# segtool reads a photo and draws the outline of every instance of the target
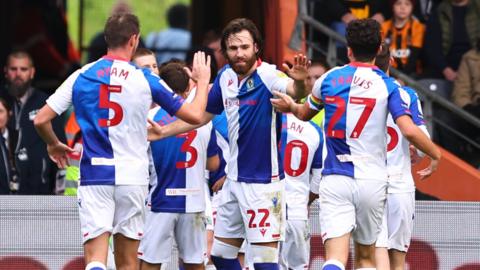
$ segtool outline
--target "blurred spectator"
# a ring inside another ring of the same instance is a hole
[[[441,1],[442,0],[419,0],[415,1],[413,14],[420,22],[425,23],[427,22],[432,12],[435,8]]]
[[[207,47],[213,50],[215,58],[217,68],[220,69],[226,64],[227,64],[227,61],[222,51],[221,50],[221,38],[220,34],[219,34],[213,30],[210,30],[205,34],[204,39],[202,44]]]
[[[142,68],[147,68],[149,69],[156,74],[159,75],[159,71],[158,64],[155,57],[155,53],[148,49],[144,48],[138,48],[132,58],[133,63],[139,67]]]
[[[356,19],[372,18],[376,20],[380,23],[383,23],[385,19],[385,13],[388,13],[388,1],[382,0],[330,0],[328,1],[324,0],[315,5],[314,12],[314,17],[321,22],[329,26],[340,35],[345,36],[346,30],[346,25],[353,20]],[[337,45],[337,58],[344,62],[348,62],[346,46],[338,42]],[[314,42],[318,42],[321,47],[326,49],[327,41],[323,35],[315,36],[319,33],[314,33],[312,39]],[[318,55],[314,55],[314,57],[318,57]]]
[[[9,144],[9,136],[7,126],[8,118],[9,120],[10,109],[5,99],[0,98],[0,195],[10,194],[10,184],[12,179],[11,162],[11,154],[9,150],[11,148]]]
[[[394,59],[392,66],[409,75],[420,74],[419,57],[420,51],[423,45],[425,26],[418,20],[412,16],[413,7],[416,1],[412,0],[393,0],[389,2],[392,4],[393,15],[392,19],[385,21],[382,25],[382,34],[386,44],[390,49],[391,55]]]
[[[476,48],[469,51],[463,56],[457,73],[457,77],[454,83],[454,89],[452,95],[452,99],[454,103],[468,112],[480,119],[480,37],[477,41]],[[460,126],[461,132],[473,139],[480,138],[480,130],[471,127],[470,123],[465,123]]]
[[[449,81],[453,82],[457,76],[457,70],[462,56],[469,50],[474,47],[475,42],[480,35],[480,0],[443,0],[432,14],[428,21],[425,39],[425,45],[427,58],[435,77],[443,77]]]
[[[324,59],[313,59],[312,58],[310,67],[308,69],[308,76],[306,81],[305,82],[306,88],[310,93],[316,80],[322,76],[325,72],[329,70],[329,66],[328,65]]]
[[[157,62],[161,64],[174,58],[182,60],[185,60],[186,54],[190,47],[191,39],[191,34],[188,30],[189,21],[188,6],[181,4],[174,4],[167,12],[167,20],[170,27],[160,32],[149,34],[146,39],[146,47],[155,52],[157,56]]]
[[[6,91],[3,92],[7,101],[13,112],[8,124],[9,130],[9,137],[11,137],[13,158],[12,157],[13,169],[13,175],[17,175],[18,183],[18,190],[13,190],[18,194],[36,195],[39,194],[53,194],[55,189],[56,179],[57,167],[50,159],[47,152],[46,145],[37,133],[32,122],[38,111],[45,103],[48,96],[44,92],[34,89],[31,84],[35,74],[35,69],[32,58],[26,52],[20,51],[11,53],[7,58],[6,65],[4,69],[6,82]],[[65,136],[63,130],[63,122],[60,117],[54,124],[54,128],[60,139],[65,142]]]
[[[103,30],[94,36],[91,41],[88,48],[88,53],[87,62],[89,63],[93,62],[106,55],[107,51],[107,46],[104,35]],[[112,8],[111,15],[118,14],[128,13],[132,13],[132,10],[129,4],[124,0],[118,0]],[[138,47],[143,48],[146,46],[141,38],[140,43]]]
[[[37,83],[43,90],[47,91],[59,85],[63,79],[79,67],[79,60],[80,58],[69,37],[64,13],[60,1],[46,1],[24,0],[20,1],[13,1],[19,10],[13,18],[14,29],[12,29],[13,36],[6,39],[12,43],[13,50],[20,50],[28,52],[37,64]]]

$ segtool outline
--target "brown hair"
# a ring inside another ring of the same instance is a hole
[[[133,60],[139,57],[146,56],[150,55],[155,56],[155,53],[152,51],[146,48],[137,48],[137,49],[132,57],[132,61]]]
[[[138,35],[140,31],[139,21],[136,15],[128,13],[123,13],[121,14],[115,14],[109,17],[105,25],[104,32],[105,40],[107,44],[108,48],[117,48],[122,46],[126,44],[132,35]]]
[[[380,52],[378,54],[375,59],[375,65],[383,71],[386,72],[388,71],[390,64],[390,51],[388,46],[384,43],[382,43]]]
[[[252,21],[248,19],[244,18],[238,18],[229,22],[223,31],[221,39],[221,48],[224,55],[226,54],[226,43],[229,37],[233,34],[235,34],[245,30],[249,32],[253,39],[254,44],[256,44],[258,51],[256,54],[258,58],[261,53],[263,49],[263,41],[258,29]]]
[[[176,94],[181,95],[188,90],[189,82],[189,76],[185,70],[186,65],[182,62],[178,60],[174,59],[161,65],[159,69],[159,75]]]

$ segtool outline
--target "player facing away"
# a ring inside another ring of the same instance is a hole
[[[51,127],[51,120],[66,110],[73,104],[84,142],[82,156],[80,163],[80,186],[78,190],[78,204],[84,248],[84,256],[88,269],[105,269],[109,236],[113,233],[116,265],[118,269],[136,269],[138,265],[137,256],[139,241],[143,233],[144,203],[147,194],[148,176],[147,114],[152,100],[160,105],[170,114],[192,123],[198,123],[199,116],[205,109],[207,98],[207,88],[210,76],[209,61],[203,53],[197,53],[192,75],[197,82],[198,90],[192,103],[183,103],[179,97],[175,97],[167,85],[158,76],[146,69],[139,69],[129,62],[139,43],[139,22],[135,15],[125,13],[109,17],[105,26],[105,37],[108,47],[107,55],[94,62],[88,64],[75,72],[57,89],[37,115],[34,122],[38,132],[47,145],[49,154],[59,167],[65,167],[68,153],[74,151],[60,142]]]
[[[387,130],[389,141],[387,145],[387,168],[388,174],[387,197],[386,204],[383,216],[381,231],[376,243],[376,253],[375,257],[378,270],[401,270],[405,269],[405,259],[410,243],[412,234],[415,203],[415,186],[411,170],[412,161],[410,156],[411,152],[410,147],[410,143],[406,140],[389,114],[387,122]],[[415,91],[408,87],[402,87],[403,95],[403,99],[407,104],[411,113],[413,122],[418,126],[428,135],[423,116],[420,101]],[[390,53],[387,45],[382,44],[381,52],[376,57],[375,64],[388,75],[389,73]],[[416,150],[412,150],[413,154],[416,155]]]
[[[301,120],[308,120],[325,104],[325,120],[324,124],[325,136],[322,178],[319,189],[320,203],[320,224],[326,252],[326,261],[322,269],[335,270],[344,269],[348,258],[350,237],[353,237],[355,248],[355,269],[375,269],[375,244],[380,228],[386,198],[387,178],[386,155],[386,128],[387,116],[389,112],[402,133],[411,143],[430,157],[431,161],[428,167],[420,172],[423,177],[428,176],[436,169],[441,153],[424,133],[412,122],[411,113],[407,105],[403,100],[397,84],[373,64],[381,43],[380,26],[374,19],[353,20],[347,27],[346,35],[350,64],[327,71],[316,83],[307,103],[298,105],[288,96],[278,93],[279,99],[271,99],[277,110],[291,111]]]
[[[139,256],[142,270],[159,270],[162,264],[169,262],[175,242],[178,246],[179,256],[186,270],[204,269],[204,262],[207,249],[206,244],[205,203],[205,169],[215,171],[219,165],[219,161],[215,131],[210,123],[199,128],[179,135],[152,142],[150,146],[151,153],[150,188],[148,199],[148,211],[146,216],[144,237],[141,241],[139,249]],[[181,63],[169,63],[160,69],[160,75],[166,82],[173,81],[184,81],[182,90],[174,92],[186,100],[190,92],[188,88],[189,78]],[[153,121],[165,125],[177,119],[169,115],[167,111],[159,107],[150,110],[149,116]]]
[[[287,210],[286,217],[286,228],[285,241],[280,243],[280,268],[284,270],[301,270],[308,269],[310,250],[310,235],[308,223],[308,211],[310,187],[311,182],[319,184],[321,176],[322,158],[323,136],[320,127],[311,121],[305,122],[298,119],[292,114],[284,114],[282,121],[282,131],[281,144],[286,186],[286,204]]]
[[[252,244],[251,250],[255,269],[278,269],[278,242],[283,240],[285,222],[284,175],[278,147],[281,125],[281,114],[274,111],[270,101],[274,90],[301,98],[305,95],[306,70],[309,62],[304,55],[295,56],[293,67],[288,70],[291,79],[274,66],[261,61],[258,56],[262,49],[262,41],[258,29],[249,19],[240,18],[231,21],[223,30],[221,45],[223,52],[229,63],[218,74],[209,93],[207,111],[204,115],[203,123],[209,122],[215,114],[220,114],[225,110],[228,124],[229,154],[227,179],[222,189],[222,201],[218,207],[215,229],[215,237],[211,254],[212,259],[217,269],[235,270],[240,268],[237,257],[240,246],[245,238]],[[149,138],[156,139],[184,132],[195,127],[178,121],[163,128],[153,122]]]

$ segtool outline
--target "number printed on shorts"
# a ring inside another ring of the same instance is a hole
[[[285,150],[284,168],[285,172],[288,175],[294,177],[302,174],[306,170],[309,151],[308,147],[303,141],[297,140],[292,140],[286,145]],[[300,151],[300,162],[298,166],[298,168],[294,169],[292,167],[292,153],[295,148],[298,148]]]
[[[335,110],[331,118],[327,127],[327,131],[326,136],[341,139],[345,139],[345,130],[341,129],[335,129],[336,124],[338,123],[346,111],[346,104],[345,100],[341,97],[337,96],[325,96],[325,104],[335,104],[336,106]],[[351,134],[350,133],[350,138],[354,139],[359,138],[362,132],[364,127],[370,116],[376,104],[376,98],[353,97],[349,97],[349,103],[352,104],[364,105],[365,106]]]
[[[261,215],[260,223],[259,221],[258,226],[259,227],[261,228],[266,227],[270,227],[270,223],[266,222],[270,214],[269,210],[267,209],[257,209],[258,214],[259,218],[258,216],[259,219]],[[252,209],[248,209],[246,214],[250,216],[248,227],[251,228],[257,228],[257,224],[255,223],[255,219],[257,215],[256,211]]]
[[[177,161],[176,164],[176,168],[179,169],[184,169],[189,168],[194,166],[197,160],[198,156],[197,150],[192,146],[191,145],[193,141],[197,135],[197,130],[193,130],[188,132],[180,134],[175,137],[180,138],[185,138],[185,140],[182,145],[181,147],[181,151],[185,153],[189,153],[191,155],[190,156],[189,160],[185,161]]]
[[[122,121],[123,117],[123,110],[120,104],[112,101],[110,101],[110,93],[121,93],[122,89],[121,85],[111,85],[101,84],[99,91],[99,108],[106,109],[112,109],[114,113],[112,118],[110,120],[109,118],[105,119],[103,118],[98,120],[99,127],[110,127],[118,125]]]

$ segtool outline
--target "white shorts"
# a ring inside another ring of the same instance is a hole
[[[285,241],[280,243],[280,258],[279,263],[280,269],[285,270],[291,269],[296,270],[301,270],[308,269],[310,250],[310,235],[309,228],[307,220],[287,220],[287,225],[286,230]]]
[[[145,213],[145,201],[148,190],[147,185],[122,185],[118,186],[100,185],[88,185],[86,186],[79,186],[77,196],[83,243],[100,235],[106,232],[114,234],[119,233],[131,239],[140,240],[143,234],[144,219]]]
[[[211,231],[215,230],[214,229],[213,206],[212,208],[212,196],[210,196],[210,191],[206,182],[204,186],[205,188],[205,209],[204,214],[205,212],[206,226],[206,230]]]
[[[175,241],[177,246],[179,255],[178,256],[182,259],[184,263],[195,264],[200,264],[204,262],[206,255],[206,230],[205,217],[203,212],[195,213],[167,213],[163,212],[159,213],[149,211],[147,214],[145,228],[145,235],[140,244],[138,255],[140,259],[152,264],[162,264],[170,262],[171,256]]]
[[[407,193],[395,193],[387,194],[387,200],[383,217],[382,229],[377,241],[376,247],[381,247],[398,250],[398,251],[407,252],[410,244],[413,229],[413,225],[415,202],[415,192],[409,192]]]
[[[375,243],[380,230],[386,197],[387,182],[381,180],[355,179],[347,176],[339,175],[328,175],[323,177],[320,183],[319,199],[321,236],[324,243],[327,239],[339,237],[353,231],[353,240],[360,244],[366,245],[370,245]]]
[[[217,210],[215,229],[215,236],[225,238],[244,238],[250,243],[260,243],[280,241],[283,240],[285,228],[285,219],[286,207],[284,198],[285,188],[285,181],[281,181],[265,184],[246,183],[226,180],[222,190],[222,198]]]

